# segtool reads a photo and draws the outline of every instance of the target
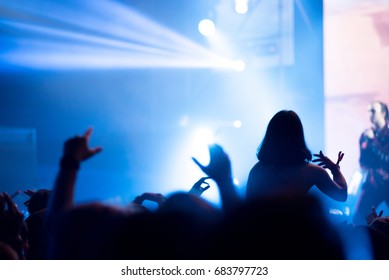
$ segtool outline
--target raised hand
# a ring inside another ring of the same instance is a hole
[[[24,259],[25,251],[27,242],[22,238],[22,231],[25,226],[23,214],[18,210],[17,205],[13,201],[10,195],[6,193],[0,193],[0,225],[2,240],[13,248],[19,256],[19,258]]]
[[[28,189],[29,190],[25,190],[24,193],[25,194],[31,198],[36,192],[32,190]],[[24,204],[27,208],[28,206],[30,201],[28,198],[28,200],[24,202]]]
[[[344,153],[340,151],[338,154],[338,159],[336,165],[339,166],[339,164],[342,160],[344,156]]]
[[[316,159],[312,160],[312,162],[317,162],[320,167],[326,168],[332,171],[338,169],[338,164],[343,158],[344,154],[341,152],[339,152],[338,157],[337,164],[336,164],[333,162],[320,151],[319,154],[314,154],[315,157],[319,157]]]
[[[381,217],[383,213],[383,211],[382,209],[378,215],[374,206],[372,206],[372,212],[367,216],[366,217],[366,221],[368,226],[371,223],[377,218]]]
[[[202,196],[200,195],[210,187],[209,183],[204,180],[209,179],[211,178],[209,177],[203,177],[194,184],[189,192],[189,193],[198,196]],[[205,186],[206,187],[202,187],[203,183]]]
[[[209,146],[210,160],[209,164],[205,166],[199,163],[197,159],[192,157],[193,161],[200,167],[203,172],[216,181],[221,197],[223,207],[226,212],[230,212],[234,210],[236,206],[240,204],[240,199],[236,192],[233,184],[232,175],[231,163],[229,158],[220,145],[214,144]]]
[[[100,147],[90,148],[89,145],[89,140],[93,131],[91,127],[85,133],[84,135],[74,137],[66,141],[64,145],[64,152],[63,156],[65,157],[69,157],[80,162],[85,160],[93,156],[101,151],[103,149]]]
[[[213,145],[209,145],[210,163],[206,166],[202,165],[196,158],[192,157],[193,161],[198,165],[203,172],[216,181],[225,180],[230,180],[232,175],[231,172],[231,163],[229,158],[220,145],[216,144],[211,144]]]
[[[8,193],[5,193],[1,194],[0,192],[0,217],[2,217],[2,221],[8,221],[9,224],[13,225],[17,225],[23,221],[23,215],[19,210]],[[6,230],[8,230],[6,225],[4,225]]]
[[[32,197],[32,194],[33,196],[36,192],[36,191],[28,189],[24,191],[24,195],[25,194],[30,197]]]

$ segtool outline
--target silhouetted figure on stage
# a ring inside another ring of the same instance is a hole
[[[338,165],[343,156],[340,151],[337,163],[334,163],[321,152],[313,156],[319,157],[312,162],[318,162],[318,165],[310,163],[312,155],[305,142],[303,126],[297,114],[292,111],[283,110],[277,113],[271,120],[268,125],[264,139],[259,147],[257,155],[258,161],[251,170],[249,176],[247,184],[247,199],[250,200],[267,196],[282,195],[294,195],[299,196],[307,194],[311,187],[315,185],[321,192],[338,201],[345,201],[347,198],[347,184],[342,174]],[[330,170],[333,178],[332,179],[325,169],[326,168]]]
[[[370,120],[373,126],[362,133],[359,143],[360,145],[360,166],[366,173],[365,179],[361,186],[361,192],[355,211],[353,221],[354,224],[366,224],[366,218],[374,207],[376,208],[380,203],[385,202],[389,205],[389,118],[388,107],[383,102],[375,101],[369,105],[368,110],[370,114]]]

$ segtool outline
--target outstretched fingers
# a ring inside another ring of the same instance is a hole
[[[8,211],[14,215],[18,214],[19,212],[19,210],[18,210],[16,205],[12,200],[8,193],[4,193],[4,195],[5,201],[7,205]]]
[[[24,191],[24,195],[25,193],[26,195],[31,197],[35,192],[35,191],[28,189]]]
[[[210,186],[207,182],[206,184],[208,184],[206,186],[201,188],[201,189],[203,192],[210,188]]]
[[[88,141],[90,138],[93,131],[93,128],[91,127],[90,126],[84,134],[83,137]]]
[[[338,159],[336,165],[340,165],[339,164],[342,160],[344,156],[344,154],[341,150],[338,154]]]
[[[312,160],[315,162],[319,161],[325,157],[321,150],[320,150],[319,154],[313,154],[314,156],[320,158],[318,159]]]
[[[195,157],[192,157],[192,159],[195,163],[202,171],[208,175],[209,175],[207,171],[208,170],[207,166],[202,165]]]
[[[84,132],[83,138],[84,138],[86,142],[86,146],[88,147],[88,152],[86,158],[92,157],[93,156],[98,153],[102,151],[102,147],[99,146],[94,148],[89,148],[89,140],[92,134],[93,130],[93,129],[91,126],[90,129],[89,127],[85,133]]]
[[[206,177],[202,177],[199,181],[199,182],[204,183],[206,183],[205,180],[212,178],[208,176]]]
[[[89,157],[93,156],[98,153],[102,151],[102,147],[94,147],[96,148],[89,149]]]

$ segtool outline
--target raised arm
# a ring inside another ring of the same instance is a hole
[[[80,163],[100,152],[102,149],[101,147],[91,148],[89,146],[89,140],[93,130],[89,128],[84,135],[74,137],[66,141],[64,145],[63,155],[60,161],[60,167],[49,203],[48,209],[50,214],[69,208],[73,206],[73,201],[74,191],[78,170],[80,166]]]
[[[310,173],[314,176],[313,180],[315,185],[324,193],[330,197],[338,201],[347,201],[347,183],[343,175],[340,170],[339,163],[343,158],[344,154],[339,151],[337,163],[333,162],[321,152],[318,154],[313,154],[318,158],[313,160],[313,162],[317,162],[319,166],[311,165]],[[323,169],[329,169],[333,177],[332,180],[329,174]]]
[[[205,173],[217,183],[220,193],[223,207],[226,212],[228,212],[235,208],[240,201],[240,200],[235,190],[232,177],[231,164],[230,160],[228,156],[224,151],[220,145],[214,144],[213,145],[209,145],[210,161],[209,165],[205,166],[199,163],[196,158],[192,158],[195,163],[199,166],[204,173]]]

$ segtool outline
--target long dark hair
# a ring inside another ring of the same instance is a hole
[[[273,116],[268,125],[265,136],[257,151],[257,157],[260,162],[267,165],[286,165],[297,164],[311,161],[312,155],[306,144],[304,135],[303,126],[299,117],[294,111],[288,110],[282,110]]]

